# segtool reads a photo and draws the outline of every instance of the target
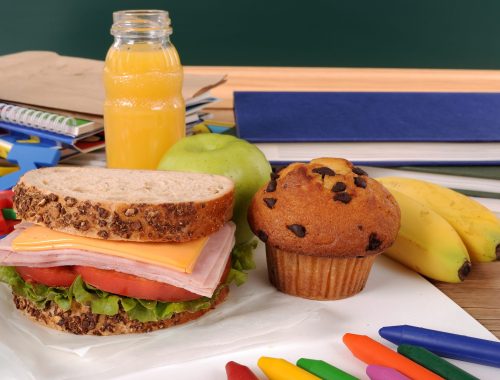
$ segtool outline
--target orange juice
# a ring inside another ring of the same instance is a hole
[[[112,168],[155,169],[164,153],[185,134],[185,108],[182,92],[183,71],[178,54],[174,46],[169,43],[167,39],[149,41],[142,39],[115,42],[108,52],[106,59],[104,73],[104,82],[106,93],[104,108],[104,116],[106,143],[107,166]]]

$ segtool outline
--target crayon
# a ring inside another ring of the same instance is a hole
[[[320,378],[296,366],[289,362],[284,359],[267,357],[261,357],[258,361],[258,365],[260,368],[268,378],[270,380],[321,380]]]
[[[401,354],[426,368],[448,380],[448,379],[457,380],[479,380],[479,379],[466,372],[422,347],[405,344],[403,344],[398,347],[397,351]]]
[[[301,368],[319,377],[323,380],[359,380],[359,379],[335,367],[324,361],[320,360],[310,359],[305,358],[301,358],[297,361],[296,365]]]
[[[491,341],[462,335],[455,334],[406,325],[394,326],[384,327],[379,330],[379,335],[397,345],[404,344],[410,344],[425,348],[430,351],[439,356],[461,360],[500,368],[500,342]]]
[[[370,380],[411,380],[411,379],[392,368],[383,366],[375,365],[368,365],[366,369],[366,373]]]
[[[257,376],[246,366],[245,366],[233,361],[231,361],[226,364],[225,368],[227,376],[227,380],[258,380]]]
[[[390,367],[413,379],[432,380],[443,379],[441,377],[383,345],[364,335],[359,335],[347,333],[343,336],[343,340],[346,345],[357,358],[370,365],[372,364]]]

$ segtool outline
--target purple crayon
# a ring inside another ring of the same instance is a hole
[[[366,374],[369,376],[370,380],[412,380],[393,368],[377,365],[368,365],[366,369]]]

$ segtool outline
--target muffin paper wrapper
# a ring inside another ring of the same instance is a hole
[[[364,288],[373,263],[378,254],[360,257],[327,257],[304,255],[277,249],[267,244],[266,251],[269,280],[278,290],[288,294],[300,297],[319,300],[332,300],[346,298],[358,293]]]

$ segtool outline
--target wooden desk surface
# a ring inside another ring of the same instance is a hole
[[[216,104],[210,109],[218,120],[234,121],[232,95],[234,90],[247,91],[271,91],[275,90],[288,91],[408,91],[473,92],[500,92],[500,71],[407,69],[299,68],[240,67],[185,67],[186,72],[197,74],[227,74],[227,83],[212,90],[213,95],[220,97],[222,101]],[[461,284],[453,284],[435,283],[436,286],[498,337],[500,338],[500,262],[474,264],[470,276]]]

